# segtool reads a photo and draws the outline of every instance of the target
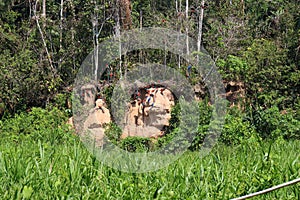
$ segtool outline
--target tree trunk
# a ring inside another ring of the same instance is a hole
[[[186,19],[188,19],[189,14],[188,16],[189,8],[189,0],[186,0],[186,12],[185,10],[186,14]]]
[[[179,0],[179,3],[178,0],[176,0],[176,12],[178,13],[176,13],[178,17],[177,22],[177,30],[179,26],[178,25],[178,21],[180,25],[181,26],[180,20],[181,16],[180,18],[181,10],[181,2],[182,4],[181,0]],[[181,64],[180,61],[181,57],[182,56],[178,55],[178,66],[179,70],[181,68]],[[178,42],[179,40],[179,33],[178,35]],[[181,28],[180,27],[178,31],[180,31]]]
[[[186,50],[187,48],[186,52],[188,56],[190,54],[189,49],[189,36],[188,38],[189,30],[189,13],[188,15],[189,9],[189,0],[186,0],[186,37],[187,35],[186,40]]]
[[[143,21],[143,13],[141,9],[140,11],[140,31],[142,31]]]
[[[198,32],[197,47],[197,51],[200,52],[201,50],[202,34],[203,21],[204,13],[204,8],[205,0],[202,0],[201,3],[200,8],[200,12],[198,22]],[[199,56],[197,56],[197,63],[199,59]]]
[[[42,5],[43,3],[42,8],[42,12],[41,16],[43,28],[47,27],[46,26],[46,0],[43,0],[43,1]]]
[[[43,0],[42,13],[42,18],[46,19],[46,0]]]
[[[245,14],[245,7],[244,0],[241,0],[241,4],[242,14],[243,17]]]
[[[140,11],[140,31],[142,31],[143,23],[143,13],[141,9]],[[139,60],[140,64],[141,62],[142,58],[141,60],[143,54],[142,51],[144,50],[140,49],[142,50],[139,50]]]
[[[63,46],[62,48],[63,36],[63,11],[64,7],[63,9],[64,0],[61,0],[61,4],[60,7],[61,5],[60,14],[60,42],[59,51],[60,55],[58,67],[60,68],[62,63],[62,50]]]
[[[115,20],[116,24],[115,29],[115,37],[119,42],[119,67],[120,79],[122,76],[122,61],[121,56],[122,58],[122,54],[121,50],[122,50],[121,44],[121,40],[120,36],[121,32],[120,21],[120,0],[118,0],[116,1],[116,5]]]
[[[34,12],[36,23],[39,31],[41,35],[42,43],[43,41],[44,50],[46,51],[47,57],[48,60],[51,68],[54,74],[55,72],[56,74],[56,69],[54,68],[50,53],[49,53],[45,38],[41,27],[39,21],[39,17],[38,17],[36,12],[37,10],[37,8],[38,0],[37,0],[35,5]]]
[[[182,12],[182,0],[179,0],[179,12]]]
[[[32,14],[32,4],[31,0],[29,0],[29,21],[30,21],[33,15]]]
[[[98,77],[98,75],[97,77],[99,65],[98,52],[98,42],[99,32],[98,27],[99,29],[98,16],[98,7],[96,4],[95,7],[94,13],[92,18],[93,30],[93,36],[94,52],[94,67],[95,65],[94,72],[94,80],[97,81]]]
[[[74,28],[74,24],[76,20],[75,8],[73,2],[73,0],[68,1],[70,2],[70,6],[72,14],[71,29],[71,40],[72,48],[71,52],[72,50],[72,56],[73,68],[75,71],[76,67],[76,64],[75,49],[76,48],[75,43],[75,34],[76,32]]]
[[[118,0],[118,6],[120,21],[121,25],[123,30],[131,29],[132,24],[131,11],[131,4],[130,0]]]

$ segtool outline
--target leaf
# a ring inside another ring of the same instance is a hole
[[[23,197],[26,198],[30,198],[32,194],[34,191],[32,187],[31,186],[27,187],[29,186],[24,186],[23,191]]]

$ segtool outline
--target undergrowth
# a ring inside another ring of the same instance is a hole
[[[208,156],[202,158],[198,151],[188,151],[178,160],[167,167],[157,171],[140,174],[131,174],[118,171],[108,167],[99,162],[84,146],[77,136],[73,134],[67,126],[63,125],[64,118],[59,111],[52,112],[37,109],[31,114],[24,114],[25,120],[20,116],[0,123],[0,199],[7,199],[229,199],[261,190],[300,177],[300,158],[299,154],[300,140],[286,140],[281,136],[274,140],[264,140],[256,135],[249,136],[246,140],[242,140],[235,145],[227,145],[220,143],[214,147]],[[255,199],[300,199],[299,185],[293,185],[261,196]]]

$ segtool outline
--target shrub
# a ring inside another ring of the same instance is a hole
[[[208,106],[207,101],[201,101],[198,103],[200,116],[199,117],[199,123],[197,132],[195,137],[189,149],[192,150],[196,150],[200,149],[204,139],[208,131],[211,118],[212,114],[212,107],[210,106]]]
[[[239,144],[244,140],[245,140],[249,139],[252,135],[256,134],[255,130],[251,125],[249,121],[245,121],[242,114],[241,113],[237,114],[232,114],[230,113],[226,115],[225,119],[225,123],[223,127],[221,135],[219,141],[220,141],[226,144],[231,145]]]
[[[29,137],[35,140],[47,141],[51,140],[50,143],[59,142],[63,142],[63,138],[68,134],[65,133],[71,132],[65,122],[67,118],[65,113],[56,108],[51,109],[53,110],[48,110],[40,108],[32,108],[32,111],[28,113],[24,112],[16,115],[12,118],[10,118],[2,122],[2,124],[0,127],[1,136],[9,136],[16,135]]]
[[[105,96],[105,100],[108,107],[109,108],[111,108],[111,102],[112,98],[111,100],[113,94],[114,88],[114,86],[108,86],[110,87],[105,87],[103,91],[103,96]]]
[[[135,137],[128,137],[124,139],[120,140],[120,137],[122,133],[122,129],[116,124],[112,122],[112,123],[107,124],[106,127],[105,134],[112,143],[129,152],[143,152],[152,150],[154,145],[150,139],[151,138]]]
[[[55,96],[53,100],[53,105],[52,103],[51,107],[53,106],[59,109],[59,110],[63,110],[68,116],[69,117],[73,116],[72,115],[71,104],[70,106],[71,102],[71,94],[69,93],[60,93],[56,95]]]
[[[122,129],[116,124],[112,122],[108,124],[107,124],[105,128],[106,128],[105,133],[105,134],[112,143],[117,144],[119,142],[121,134],[122,134]]]
[[[231,80],[241,80],[244,78],[244,74],[245,74],[248,68],[248,66],[246,62],[240,58],[232,55],[229,55],[226,60],[220,59],[217,62],[219,69],[218,69],[224,79]]]
[[[129,152],[146,152],[151,150],[152,148],[152,143],[150,139],[149,138],[137,137],[127,137],[121,141],[121,145],[122,149],[123,149]]]
[[[291,112],[283,113],[281,113],[278,107],[274,106],[270,108],[263,110],[258,110],[254,113],[253,120],[257,131],[258,131],[262,138],[268,138],[275,139],[281,136],[282,136],[286,139],[300,139],[300,121],[295,118]]]

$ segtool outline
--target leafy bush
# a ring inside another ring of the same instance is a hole
[[[127,151],[132,152],[143,152],[153,150],[154,146],[154,145],[150,139],[151,138],[135,137],[128,137],[124,139],[120,140],[120,137],[122,133],[122,129],[116,124],[112,122],[112,123],[107,124],[106,127],[105,134],[112,143]]]
[[[172,133],[174,129],[178,127],[180,123],[180,113],[181,111],[180,104],[176,103],[171,109],[171,119],[169,120],[169,124],[170,124],[165,131],[165,132],[167,135]]]
[[[219,68],[219,71],[224,79],[233,80],[241,80],[244,78],[244,74],[245,74],[248,68],[248,67],[247,63],[237,56],[229,55],[226,60],[222,59],[219,59],[216,64]]]
[[[56,95],[55,96],[53,100],[54,102],[53,101],[53,106],[56,107],[61,110],[65,110],[63,111],[69,116],[67,117],[71,117],[72,115],[71,104],[70,106],[71,102],[71,94],[69,93],[60,93]]]
[[[240,144],[242,141],[247,139],[253,135],[257,135],[254,128],[249,121],[246,121],[244,115],[246,115],[236,108],[231,108],[225,118],[225,123],[222,130],[220,130],[221,134],[219,140],[221,142],[228,145],[233,145]],[[199,108],[201,114],[199,120],[199,125],[197,134],[192,143],[190,147],[191,150],[197,150],[201,148],[202,144],[210,126],[214,126],[211,122],[212,110],[213,106],[209,106],[204,102],[199,102]],[[214,125],[218,126],[218,122]]]
[[[299,78],[297,71],[299,71],[295,66],[289,64],[287,56],[287,49],[279,48],[274,41],[263,39],[256,39],[248,49],[243,52],[242,59],[246,61],[249,67],[246,73],[244,81],[246,86],[247,99],[251,99],[252,105],[255,105],[257,109],[261,106],[270,108],[275,105],[283,107],[291,107],[299,92],[296,88],[298,88]]]
[[[121,147],[125,150],[129,152],[141,152],[150,151],[152,148],[152,143],[150,139],[149,138],[137,137],[127,137],[121,141]]]
[[[295,139],[300,139],[300,121],[295,118],[292,113],[289,112],[285,113],[281,113],[278,107],[274,106],[270,108],[263,110],[257,110],[254,114],[253,118],[255,126],[262,138],[270,138],[275,139],[281,136],[282,136],[286,139],[294,138]]]
[[[105,134],[112,143],[117,144],[119,142],[121,134],[122,134],[122,129],[116,124],[112,122],[112,123],[107,124],[106,127]]]
[[[49,141],[52,143],[63,142],[63,138],[68,134],[65,133],[71,132],[65,122],[67,118],[65,113],[54,107],[51,111],[45,109],[39,108],[32,108],[32,111],[28,113],[24,112],[16,115],[12,118],[6,120],[2,122],[0,128],[1,136],[3,137],[16,135],[17,136],[29,137],[37,141],[39,140],[44,141]]]
[[[51,69],[44,66],[36,60],[37,52],[26,49],[22,49],[17,52],[13,53],[6,49],[5,52],[0,54],[0,95],[2,100],[5,104],[5,109],[9,112],[13,114],[19,111],[25,111],[28,107],[37,106],[45,106],[45,103],[50,96],[57,92],[57,88],[59,88],[62,81],[59,76],[53,75]]]
[[[112,98],[111,100],[113,94],[114,88],[114,86],[112,85],[108,87],[106,87],[104,88],[102,96],[103,95],[105,97],[105,101],[109,109],[110,107],[111,109],[111,102]]]
[[[225,122],[219,141],[223,142],[225,144],[233,145],[242,143],[243,140],[246,140],[251,137],[251,136],[256,134],[254,127],[252,127],[249,121],[244,121],[242,113],[236,114],[228,113],[225,118]]]
[[[199,120],[199,124],[196,136],[192,142],[191,147],[190,145],[190,150],[196,150],[200,149],[202,143],[208,131],[209,126],[212,114],[212,107],[207,104],[207,101],[201,101],[198,103],[199,107],[199,114],[200,112]]]

